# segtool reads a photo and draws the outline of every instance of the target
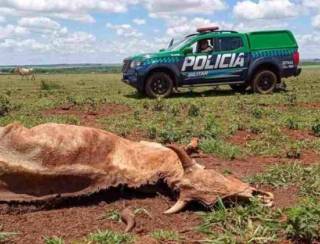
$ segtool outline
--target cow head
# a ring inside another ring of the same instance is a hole
[[[184,175],[177,185],[180,192],[179,198],[175,205],[165,212],[167,214],[175,213],[183,209],[190,201],[196,201],[208,207],[214,205],[218,198],[224,199],[225,198],[232,197],[244,199],[252,197],[257,194],[267,206],[273,206],[273,197],[272,193],[260,191],[241,181],[233,177],[227,177],[219,173],[213,169],[206,169],[194,160],[190,158],[188,154],[182,149],[174,145],[167,146],[176,152],[179,157],[184,168]]]

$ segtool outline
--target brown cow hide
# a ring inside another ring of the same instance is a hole
[[[266,203],[270,203],[271,194],[260,192],[246,184],[232,177],[226,177],[213,170],[205,169],[194,161],[182,150],[175,146],[166,147],[158,143],[144,142],[133,142],[102,130],[91,128],[70,125],[54,124],[45,124],[28,129],[18,124],[13,124],[0,128],[0,202],[29,202],[88,195],[112,187],[123,185],[133,188],[140,187],[147,184],[154,184],[161,179],[172,189],[178,190],[180,194],[179,200],[175,206],[166,213],[173,213],[179,211],[189,202],[193,200],[199,201],[206,205],[213,205],[219,197],[224,198],[233,195],[250,198],[255,192],[269,199]]]

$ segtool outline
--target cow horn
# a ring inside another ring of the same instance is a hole
[[[173,214],[178,212],[182,210],[187,204],[187,202],[182,200],[178,200],[171,208],[164,212],[164,214]]]
[[[132,210],[133,209],[129,208],[130,207],[126,208],[120,213],[121,219],[125,222],[126,226],[125,233],[128,233],[132,231],[136,224],[135,219],[135,215]]]
[[[185,150],[176,145],[167,145],[167,147],[173,150],[178,156],[181,161],[182,165],[184,169],[187,169],[195,165],[196,164],[186,152]]]

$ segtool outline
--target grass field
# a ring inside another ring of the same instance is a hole
[[[175,216],[165,216],[161,214],[171,200],[158,195],[153,198],[135,200],[123,198],[119,201],[110,203],[101,202],[94,205],[79,206],[63,209],[20,213],[1,210],[0,227],[0,241],[5,240],[15,243],[89,243],[236,243],[278,243],[282,241],[302,243],[319,243],[320,237],[320,68],[307,68],[300,77],[287,79],[288,91],[265,96],[250,93],[244,94],[235,93],[227,87],[187,90],[183,90],[171,98],[163,100],[151,100],[140,96],[131,88],[120,82],[120,74],[72,74],[38,75],[36,81],[22,80],[18,76],[8,75],[0,75],[0,127],[16,121],[29,127],[48,122],[64,123],[91,126],[104,129],[134,140],[149,140],[164,143],[173,142],[183,144],[188,143],[193,136],[201,139],[200,148],[208,157],[198,161],[209,167],[213,167],[226,174],[233,174],[259,187],[273,191],[276,197],[276,206],[272,209],[264,209],[257,199],[246,205],[227,207],[221,202],[211,211],[205,211],[198,207],[192,207],[186,211]],[[115,213],[121,210],[124,202],[154,214],[157,220],[149,219],[142,214],[141,227],[143,231],[127,235],[121,234],[122,224],[112,218],[99,218],[108,212]],[[53,219],[53,224],[45,228],[39,228],[39,224],[44,225],[47,218]]]

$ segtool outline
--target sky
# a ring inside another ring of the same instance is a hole
[[[215,25],[223,29],[245,32],[269,29],[289,29],[294,33],[299,43],[301,56],[303,59],[320,58],[320,0],[167,0],[0,0],[0,65],[54,64],[91,63],[121,63],[123,59],[134,54],[154,52],[167,46],[172,37],[178,39],[187,34],[194,33],[197,27]]]

